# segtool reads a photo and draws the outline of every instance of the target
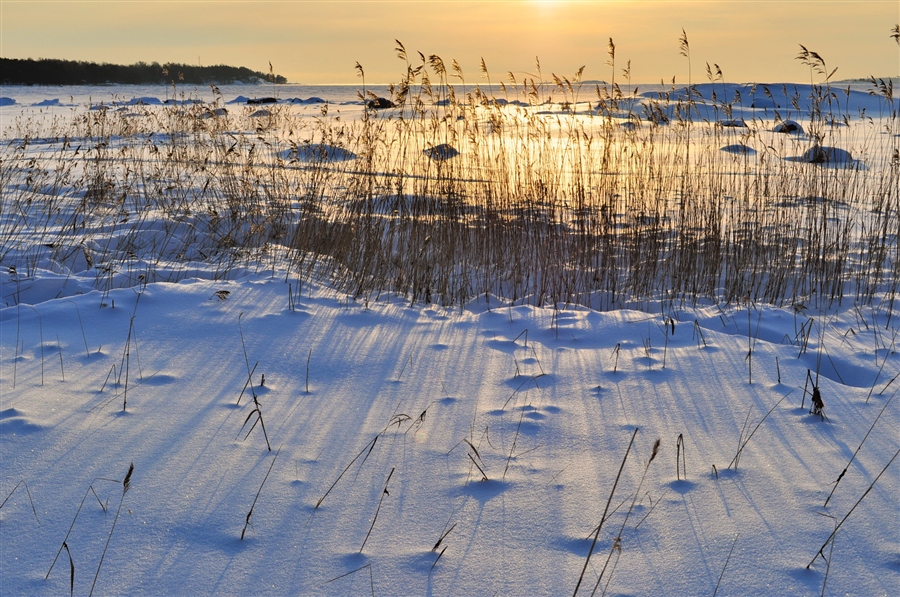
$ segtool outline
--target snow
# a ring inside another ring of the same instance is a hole
[[[711,303],[602,312],[575,305],[535,305],[487,294],[455,306],[416,303],[390,292],[358,300],[317,279],[301,281],[264,257],[226,269],[205,259],[208,242],[198,215],[175,222],[153,211],[125,238],[123,222],[108,223],[85,245],[73,234],[66,265],[40,255],[41,217],[13,227],[7,210],[3,246],[0,333],[0,595],[57,595],[69,593],[71,553],[75,594],[184,595],[571,595],[588,560],[579,595],[594,589],[615,595],[820,595],[900,595],[900,465],[892,460],[897,453],[900,316],[895,305],[848,299],[833,306]],[[274,155],[330,163],[356,157],[340,146],[310,143]],[[91,263],[98,254],[134,251],[130,266],[104,275]],[[824,417],[810,413],[814,384],[824,399]],[[723,149],[752,159],[753,149],[743,143]],[[755,108],[735,112],[734,119],[761,118]],[[4,174],[4,193],[19,182]]]

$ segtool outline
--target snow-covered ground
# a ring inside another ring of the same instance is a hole
[[[298,276],[275,242],[232,261],[208,251],[218,240],[201,210],[177,216],[146,203],[140,213],[122,211],[104,186],[76,189],[74,174],[55,186],[46,166],[88,172],[102,161],[112,163],[123,136],[22,140],[5,106],[0,341],[0,595],[124,594],[133,595],[566,595],[900,595],[900,407],[893,400],[900,388],[900,314],[889,268],[870,295],[851,293],[832,303],[817,295],[808,301],[634,301],[612,311],[488,293],[443,306],[393,291],[353,293],[316,275]],[[786,162],[785,168],[829,168],[886,184],[884,208],[896,215],[896,129],[884,101],[858,93],[843,96],[842,112],[870,130],[853,149],[855,162],[823,166]],[[697,120],[743,119],[767,131],[734,139],[763,152],[772,127],[790,117],[809,127],[809,112],[773,87],[752,107],[752,96],[726,115],[711,103],[697,108]],[[144,197],[155,186],[203,186],[204,169],[169,181],[148,148],[145,177],[119,174],[114,187]],[[882,234],[888,264],[898,263],[896,226]],[[864,228],[869,205],[838,210]],[[30,106],[23,120],[59,117]],[[93,200],[99,207],[82,220],[77,204]],[[30,175],[44,181],[29,203]],[[320,108],[307,105],[305,120],[312,123]],[[821,413],[812,413],[814,394],[825,402]],[[867,258],[849,247],[849,257],[861,265]],[[160,131],[159,152],[173,138]],[[706,101],[718,85],[700,88]],[[298,198],[287,211],[303,211]]]

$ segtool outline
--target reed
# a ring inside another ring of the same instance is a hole
[[[875,418],[858,446],[834,483],[831,491],[823,504],[823,508],[827,508],[829,502],[841,481],[849,469],[849,468],[877,423],[881,416],[893,399],[895,393],[887,400],[879,413]]]
[[[618,557],[622,551],[622,536],[628,521],[633,511],[639,497],[648,471],[651,464],[658,454],[661,440],[657,439],[653,446],[650,456],[646,464],[637,488],[628,510],[625,515],[621,526],[613,542],[609,553],[592,591],[592,595],[595,594],[601,582],[609,564],[614,554],[616,555],[616,560],[608,578],[603,593],[604,595],[610,583],[615,566],[618,562]]]
[[[269,452],[271,452],[272,448],[267,434],[261,410],[261,406],[258,399],[254,394],[253,399],[254,407],[247,416],[241,428],[241,432],[245,428],[248,422],[255,416],[256,418],[248,431],[244,439],[246,440],[258,423],[260,426]]]
[[[553,74],[547,86],[538,77],[508,78],[497,95],[486,65],[487,86],[467,86],[462,71],[434,54],[417,60],[398,42],[403,69],[390,99],[395,106],[387,117],[370,107],[349,122],[324,107],[317,118],[299,117],[283,105],[273,106],[263,122],[246,109],[221,112],[218,103],[144,108],[137,119],[104,109],[46,121],[18,119],[6,128],[17,141],[2,148],[3,212],[13,215],[2,222],[3,260],[27,277],[45,257],[76,271],[94,270],[94,285],[106,295],[112,288],[183,279],[194,260],[212,264],[217,279],[258,261],[284,265],[297,280],[320,279],[365,300],[391,290],[412,301],[456,305],[486,294],[534,304],[579,304],[598,309],[712,301],[828,306],[846,297],[890,311],[898,292],[896,238],[900,210],[894,161],[876,129],[850,115],[821,55],[802,46],[800,59],[812,70],[808,96],[787,97],[791,105],[773,116],[781,122],[806,110],[811,130],[806,140],[787,135],[769,140],[771,121],[762,118],[731,124],[731,111],[744,107],[744,95],[786,93],[761,86],[726,87],[720,68],[707,65],[707,85],[694,85],[688,35],[682,30],[680,50],[687,60],[689,84],[650,95],[624,94],[617,84],[615,43],[607,45],[613,83],[596,87],[596,103],[587,100],[577,71],[572,77]],[[876,157],[838,167],[792,162],[781,158],[809,149],[804,143],[853,147]],[[890,111],[895,94],[889,82],[872,80],[872,91]],[[717,150],[724,144],[761,147],[753,158]],[[142,234],[151,214],[165,214],[165,229]],[[895,109],[880,121],[890,132],[900,129]],[[73,167],[72,154],[88,157],[82,170]],[[551,92],[562,94],[561,102],[544,104]],[[36,150],[35,138],[56,140]],[[372,100],[364,78],[361,100]]]
[[[105,544],[97,568],[91,587],[89,595],[93,594],[99,575],[104,560],[124,502],[125,496],[130,487],[131,477],[134,470],[134,465],[132,462],[122,482],[122,495]],[[72,565],[71,573],[72,575],[72,584],[74,581],[74,565]],[[68,546],[65,547],[68,553]],[[70,564],[71,562],[71,553],[70,555]]]
[[[805,568],[809,569],[821,555],[825,560],[824,551],[831,541],[832,542],[838,530],[855,510],[872,489],[884,473],[889,467],[900,453],[899,449],[892,457],[881,471],[875,478],[869,486],[847,513],[836,525],[834,529],[813,558]]]
[[[744,423],[739,440],[736,453],[731,462],[729,463],[728,468],[733,466],[736,471],[738,466],[743,450],[761,426],[769,416],[794,390],[791,390],[772,406],[769,410],[751,430],[748,426],[750,414],[752,410],[748,411],[747,418]],[[718,479],[718,473],[716,470],[716,476]]]
[[[683,474],[686,481],[687,478],[686,469],[686,451],[684,445],[683,433],[680,433],[676,442],[676,474],[677,480],[681,481],[681,475]]]
[[[278,456],[280,453],[280,448],[275,454],[255,496],[250,508],[245,519],[245,524],[242,530],[241,539],[243,541],[248,527],[251,526],[251,518],[260,495],[265,484],[274,466]]]
[[[396,467],[392,467],[383,487],[375,513],[372,519],[372,523],[369,528],[361,546],[359,551],[361,554],[373,530],[378,518],[384,497],[389,496],[388,486]]]
[[[329,487],[323,495],[317,502],[314,509],[318,509],[321,504],[356,461],[365,454],[361,466],[368,457],[368,456],[374,448],[379,436],[375,436],[351,461],[342,471],[335,480]]]
[[[713,597],[717,594],[729,562],[734,550],[739,535],[736,534],[731,547],[725,561],[721,572],[719,576],[714,590]]]
[[[20,480],[14,487],[0,505],[0,510],[5,505],[15,492],[20,486],[24,487],[30,503],[36,522],[40,524],[31,494],[27,484],[24,480]]]
[[[613,497],[633,443],[639,429],[635,428],[630,441],[623,457],[623,459],[609,495],[603,514],[599,523],[592,533],[592,542],[589,550],[582,570],[573,592],[573,597],[576,596],[586,573],[590,560],[595,548],[601,530],[606,520]]]

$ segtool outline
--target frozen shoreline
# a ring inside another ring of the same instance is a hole
[[[377,112],[306,105],[130,106],[90,111],[84,106],[3,107],[0,306],[0,595],[116,594],[141,595],[561,595],[595,587],[609,595],[806,595],[831,594],[896,595],[900,590],[900,465],[897,458],[900,316],[896,302],[900,199],[896,181],[897,118],[861,119],[884,110],[885,100],[853,92],[831,121],[770,91],[764,108],[678,97],[564,104],[439,104]],[[838,163],[803,162],[818,136],[854,153]],[[805,130],[777,133],[789,115]],[[813,412],[813,394],[825,400],[822,412]]]

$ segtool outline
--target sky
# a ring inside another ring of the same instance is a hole
[[[809,82],[810,70],[795,59],[801,44],[823,56],[829,70],[838,67],[835,79],[900,76],[900,47],[890,38],[892,27],[900,21],[900,4],[896,0],[804,1],[737,0],[694,2],[651,0],[608,1],[462,0],[419,1],[343,0],[316,1],[124,0],[68,1],[0,0],[0,56],[8,58],[55,58],[129,64],[140,61],[235,65],[268,72],[269,64],[292,83],[315,84],[357,83],[355,63],[362,64],[368,84],[397,82],[406,69],[393,50],[399,39],[418,63],[418,52],[458,61],[469,83],[482,80],[479,65],[483,58],[494,81],[505,80],[510,71],[519,79],[535,73],[537,56],[545,81],[553,74],[570,78],[584,65],[584,78],[609,80],[613,73],[606,50],[611,37],[616,45],[616,81],[624,81],[623,70],[631,61],[631,80],[637,83],[688,82],[705,82],[707,63],[719,66],[728,82]],[[690,61],[678,51],[683,29],[690,45]]]

